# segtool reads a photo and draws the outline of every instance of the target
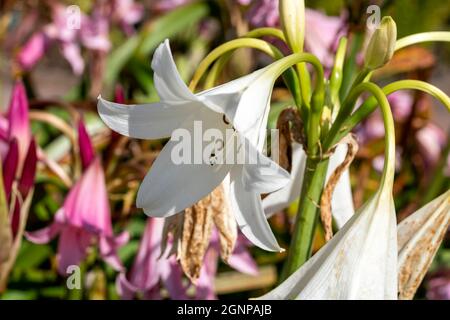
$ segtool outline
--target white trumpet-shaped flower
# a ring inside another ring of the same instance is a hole
[[[383,180],[383,184],[373,197],[355,213],[351,219],[339,230],[337,234],[310,259],[279,286],[259,299],[397,299],[397,235],[395,210],[392,195],[392,179]]]
[[[105,123],[112,129],[124,135],[136,138],[153,139],[171,137],[152,166],[141,185],[137,197],[137,206],[150,216],[165,217],[178,213],[191,206],[207,195],[229,175],[231,207],[241,230],[255,245],[270,251],[281,251],[264,214],[260,195],[278,190],[289,182],[289,174],[262,153],[272,87],[278,72],[270,66],[243,77],[209,90],[194,95],[181,79],[173,59],[167,39],[155,52],[152,63],[154,74],[154,84],[160,98],[158,103],[135,105],[123,105],[107,101],[99,97],[98,112]],[[188,133],[193,139],[191,147],[180,152],[180,132]],[[183,157],[193,154],[194,160],[175,163],[173,158],[175,154]],[[241,146],[245,147],[245,161],[237,164]],[[215,161],[219,154],[224,158],[235,159],[235,162]],[[216,134],[206,136],[207,129],[214,129]],[[218,132],[223,138],[216,138]],[[201,153],[198,160],[198,149]]]
[[[307,157],[305,152],[300,144],[292,142],[292,169],[290,182],[284,187],[270,194],[263,199],[263,206],[266,216],[269,217],[287,207],[299,198],[301,191],[305,166]],[[354,215],[354,208],[350,181],[349,170],[347,169],[342,174],[334,190],[332,198],[332,214],[338,228],[340,228]],[[327,171],[327,179],[345,159],[347,152],[347,144],[340,144],[332,155],[331,155]]]
[[[399,246],[398,259],[399,295],[399,299],[412,299],[416,291],[424,277],[447,231],[450,224],[450,190],[449,190],[412,214],[402,221],[398,226],[398,248]]]

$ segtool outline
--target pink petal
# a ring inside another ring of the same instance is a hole
[[[58,263],[58,272],[62,275],[67,275],[67,267],[75,265],[79,265],[81,261],[86,257],[87,250],[90,245],[92,241],[92,236],[88,233],[81,229],[75,227],[67,226],[62,230],[59,240],[57,259]]]
[[[37,160],[37,151],[35,141],[36,140],[32,139],[29,145],[29,147],[22,171],[22,175],[19,182],[19,190],[23,198],[27,196],[29,192],[34,185],[35,176],[36,172]]]
[[[9,132],[8,134],[10,139],[15,138],[17,139],[19,148],[19,164],[22,164],[25,158],[31,138],[31,131],[29,121],[29,116],[28,109],[29,111],[28,101],[25,88],[21,81],[16,81],[13,90],[10,102],[8,114],[9,124]]]
[[[334,61],[333,52],[339,38],[345,30],[341,28],[344,24],[343,18],[339,17],[328,16],[318,11],[306,9],[306,20],[307,32],[305,38],[305,44],[309,51],[318,57],[320,61],[328,67],[331,67]]]
[[[11,227],[13,239],[15,239],[19,229],[21,220],[21,205],[16,196],[15,201],[14,210],[12,214],[11,221]]]
[[[109,238],[101,236],[99,239],[100,256],[101,255],[103,260],[107,263],[114,269],[117,271],[122,271],[125,269],[124,268],[117,254],[117,249],[118,247],[116,243],[114,238]],[[121,239],[122,242],[125,239]]]
[[[95,156],[94,151],[91,140],[85,126],[83,121],[81,119],[78,123],[78,140],[80,152],[80,156],[82,161],[83,170],[84,170],[91,164],[94,159]]]
[[[162,272],[161,275],[161,279],[163,282],[165,287],[168,291],[171,298],[175,300],[184,300],[188,299],[187,292],[189,284],[183,284],[183,273],[181,268],[179,264],[174,256],[167,258],[161,258],[158,264],[160,267]],[[162,260],[165,259],[165,261]]]
[[[138,291],[139,293],[139,289],[130,283],[127,279],[125,273],[122,272],[117,276],[116,281],[116,289],[119,296],[124,300],[132,300],[135,296]]]
[[[109,39],[109,21],[102,15],[94,12],[93,17],[87,17],[83,19],[80,31],[81,39],[83,46],[89,49],[93,50],[97,50],[106,52],[110,50],[111,45]]]
[[[214,281],[217,270],[218,258],[218,251],[212,248],[209,248],[206,253],[204,259],[204,263],[201,269],[200,276],[195,284],[196,290],[196,299],[201,300],[213,300],[217,298],[214,292]]]
[[[107,195],[103,170],[100,164],[100,160],[96,158],[87,169],[79,181],[75,185],[69,193],[64,204],[64,210],[69,223],[73,225],[100,236],[113,237],[109,203]]]
[[[124,104],[125,102],[125,94],[123,86],[122,86],[119,84],[118,83],[115,87],[114,94],[114,102]]]
[[[56,218],[64,213],[61,210],[56,213],[55,220],[52,224],[45,228],[30,232],[25,232],[25,236],[29,241],[34,243],[37,244],[44,244],[49,243],[52,239],[56,237],[56,235],[62,231],[63,225],[60,220],[60,219]]]
[[[255,261],[245,247],[237,245],[232,255],[229,257],[228,262],[230,266],[240,272],[256,276],[258,273],[258,267]]]
[[[3,163],[3,180],[5,191],[5,195],[7,200],[9,201],[12,188],[13,181],[14,181],[18,165],[19,153],[17,139],[13,138],[9,144],[9,149]]]
[[[160,274],[164,270],[160,270],[161,261],[158,261],[161,251],[161,242],[164,219],[148,218],[145,230],[140,243],[139,249],[132,267],[128,276],[129,282],[143,291],[147,291],[153,287],[158,283]],[[162,257],[161,260],[166,259]]]
[[[48,47],[50,41],[44,32],[37,32],[28,40],[18,53],[17,57],[17,61],[21,67],[27,71],[34,67],[37,62],[43,57]]]
[[[76,75],[80,75],[83,73],[85,65],[84,61],[81,55],[80,47],[75,43],[62,43],[61,47],[62,53],[65,58],[69,63],[71,66],[73,71]]]

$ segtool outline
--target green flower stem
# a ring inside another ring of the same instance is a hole
[[[308,260],[311,254],[311,250],[318,217],[317,211],[326,175],[328,160],[324,160],[308,157],[306,166],[299,207],[294,228],[294,234],[291,242],[289,255],[282,274],[282,280],[286,278],[290,275]],[[378,102],[381,108],[386,133],[385,138],[385,159],[381,186],[392,187],[395,168],[395,135],[394,122],[388,101],[382,90],[376,84],[364,82],[358,85],[351,91],[349,96],[355,99],[365,91],[371,92]]]
[[[325,91],[324,73],[323,68],[319,60],[313,55],[306,53],[298,53],[290,55],[279,60],[272,65],[275,70],[278,70],[278,77],[282,71],[283,72],[293,65],[306,62],[312,64],[316,72],[316,79],[315,88],[312,94],[311,103],[306,100],[303,101],[309,111],[306,128],[308,150],[308,154],[312,156],[317,155],[319,150],[320,124],[320,120],[323,108]]]
[[[340,141],[335,138],[340,134],[343,129],[342,128],[343,124],[351,114],[353,110],[355,104],[360,94],[356,89],[361,83],[365,78],[370,71],[365,69],[359,73],[357,77],[354,81],[352,85],[351,89],[348,95],[343,102],[341,108],[334,121],[328,133],[322,146],[325,153],[329,148],[333,147],[335,141]]]
[[[214,64],[207,76],[205,83],[205,88],[210,88],[214,86],[217,79],[219,75],[222,71],[224,67],[232,55],[233,52],[227,52],[220,57]],[[286,42],[283,32],[279,29],[273,28],[258,28],[250,31],[243,36],[243,38],[260,38],[265,36],[278,38],[280,41]]]
[[[266,27],[262,28],[257,28],[252,30],[248,32],[243,36],[246,38],[259,38],[267,36],[275,37],[284,42],[286,42],[286,40],[282,30],[275,28]]]
[[[289,254],[282,271],[280,282],[287,278],[309,259],[311,255],[312,246],[318,218],[317,210],[325,180],[328,166],[328,160],[319,160],[308,157],[305,169],[298,211],[296,217],[293,236],[289,248]]]
[[[352,82],[352,77],[357,71],[357,56],[363,43],[364,37],[363,33],[359,32],[353,34],[353,38],[351,39],[350,50],[348,57],[345,61],[343,71],[343,76],[342,83],[340,91],[340,101],[344,100],[345,97],[349,91],[349,88]]]
[[[374,101],[373,106],[374,109],[379,104],[382,111],[383,119],[385,127],[386,150],[385,167],[388,162],[395,166],[395,137],[390,137],[394,131],[394,125],[389,104],[386,97],[386,93],[390,90],[383,90],[373,83],[367,82],[363,82],[350,91],[345,107],[349,109],[345,109],[346,116],[345,114],[346,119],[352,111],[355,103],[360,94],[365,91],[369,91],[373,96],[367,101]],[[339,118],[344,110],[342,110],[332,127],[323,145],[324,150],[328,150],[340,140],[338,137],[342,137],[350,131],[347,124],[342,125],[343,122],[338,122]],[[352,117],[360,110],[364,107],[361,107]],[[386,166],[384,172],[387,169]]]
[[[212,66],[210,74],[207,79],[206,87],[209,88],[213,86],[219,74],[234,50],[245,47],[257,49],[267,54],[276,60],[283,58],[283,54],[274,46],[263,40],[250,38],[242,38],[236,39],[223,44],[212,51],[202,60],[193,77],[189,86],[190,90],[194,91],[198,84],[198,83],[213,62],[220,59],[216,62],[220,64]],[[297,106],[301,106],[301,98],[300,93],[297,88],[299,87],[298,79],[295,73],[292,69],[287,69],[283,76],[286,84],[293,96]]]
[[[333,68],[330,77],[330,95],[332,106],[332,113],[331,118],[334,119],[338,113],[340,108],[339,93],[342,83],[344,62],[347,46],[347,37],[342,37],[339,41],[338,48],[336,54]]]
[[[431,32],[419,33],[408,36],[397,40],[395,49],[396,51],[408,46],[421,43],[428,42],[450,42],[450,32],[440,31],[436,32]]]
[[[384,87],[382,90],[385,95],[388,95],[400,90],[419,90],[431,95],[441,102],[450,112],[450,98],[440,89],[428,83],[417,80],[401,80],[392,83]],[[340,130],[336,130],[333,132],[334,136],[328,135],[329,139],[325,141],[324,146],[325,150],[336,143],[349,132],[359,123],[373,112],[376,108],[378,102],[373,96],[363,103],[361,107],[357,110],[348,118],[344,122]]]
[[[192,91],[197,87],[198,83],[210,66],[210,65],[224,54],[230,51],[240,48],[253,48],[261,51],[265,53],[271,57],[276,59],[283,56],[281,52],[274,46],[263,40],[250,38],[239,38],[225,43],[216,48],[207,55],[201,62],[196,70],[190,83],[189,87]]]

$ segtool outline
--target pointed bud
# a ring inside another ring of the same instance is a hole
[[[30,143],[27,155],[24,162],[24,166],[22,171],[22,175],[19,181],[19,185],[18,187],[21,194],[24,199],[33,187],[36,173],[37,161],[38,161],[37,157],[37,153],[36,144],[33,138]]]
[[[391,17],[383,17],[379,27],[375,31],[371,38],[366,51],[364,61],[364,66],[366,69],[373,70],[381,67],[388,63],[392,57],[395,49],[397,34],[397,30],[395,21]]]
[[[91,140],[84,124],[82,120],[81,119],[78,123],[78,139],[80,152],[80,156],[82,161],[82,166],[84,170],[88,167],[93,160],[95,156],[94,151]]]
[[[279,5],[279,11],[281,23],[286,40],[291,49],[295,53],[302,52],[303,50],[305,30],[305,4],[303,0],[280,0]]]
[[[9,123],[9,131],[8,135],[10,139],[16,138],[19,146],[19,169],[25,158],[31,138],[31,132],[29,120],[29,107],[25,87],[21,81],[17,81],[14,86],[10,101],[8,117]]]
[[[3,183],[6,196],[6,201],[9,201],[12,189],[12,185],[14,181],[18,167],[19,151],[18,146],[17,139],[13,138],[9,144],[9,148],[3,163]]]

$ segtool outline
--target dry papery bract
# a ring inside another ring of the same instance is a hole
[[[205,254],[211,243],[213,228],[217,230],[221,256],[224,262],[227,262],[229,257],[233,251],[237,238],[237,227],[235,219],[231,212],[227,195],[225,189],[226,186],[223,183],[207,196],[183,212],[166,219],[163,234],[163,246],[161,252],[165,252],[169,235],[172,237],[173,245],[169,255],[176,254],[182,268],[187,277],[194,283],[199,277]]]

